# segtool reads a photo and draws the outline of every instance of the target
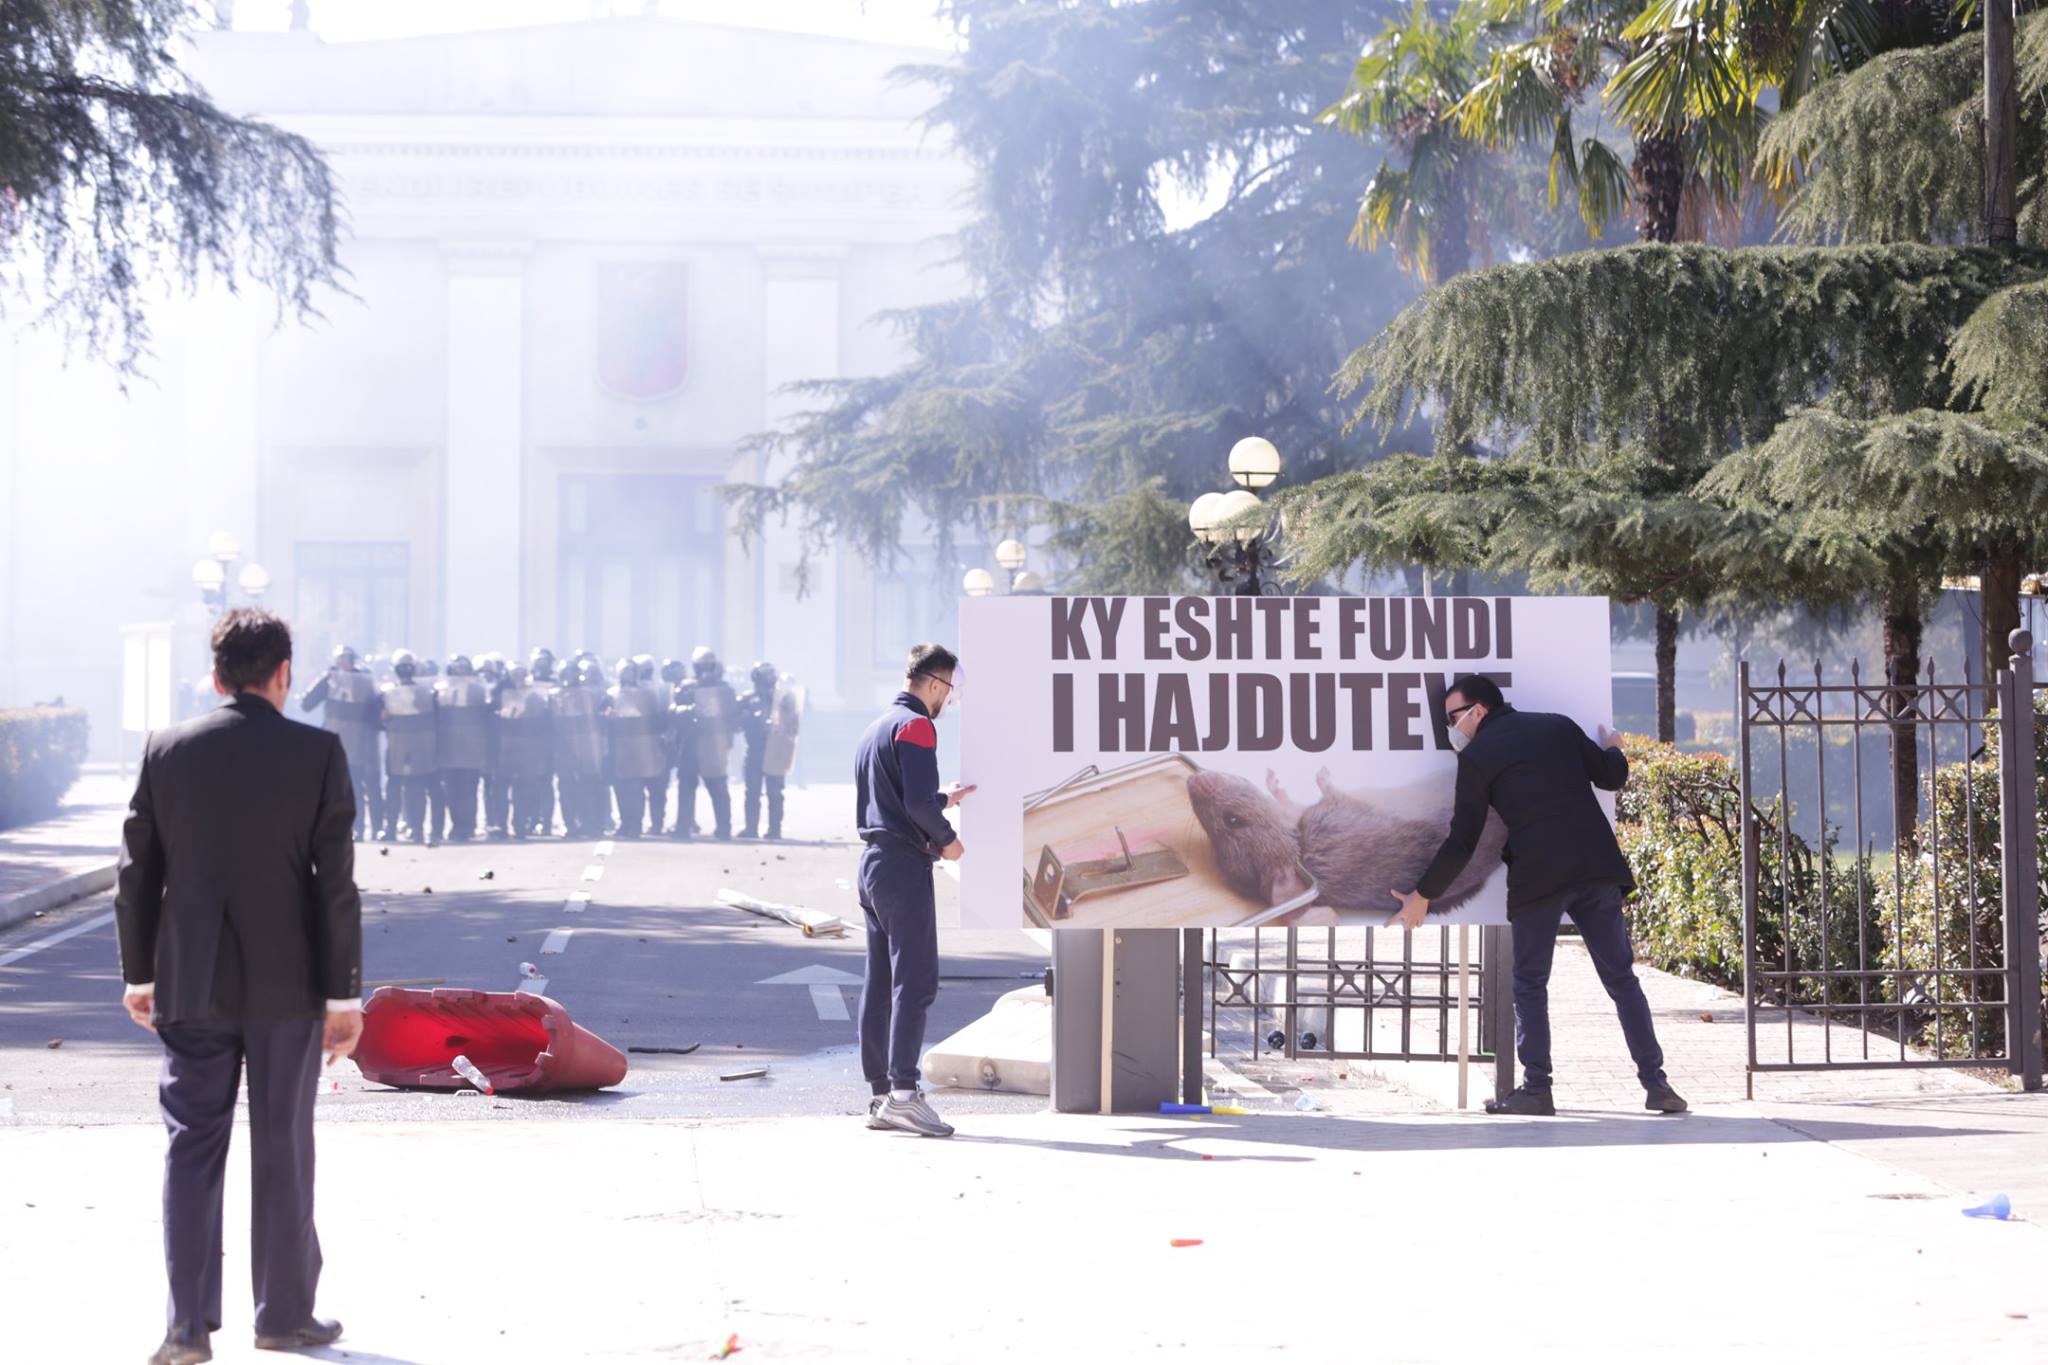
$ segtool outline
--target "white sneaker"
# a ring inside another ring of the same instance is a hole
[[[886,1099],[879,1112],[880,1121],[887,1126],[929,1137],[951,1137],[954,1133],[954,1128],[942,1120],[930,1106],[920,1089],[907,1101],[898,1100],[892,1095]]]
[[[871,1098],[867,1111],[866,1127],[871,1130],[889,1131],[895,1126],[883,1120],[882,1114],[883,1108],[887,1099],[887,1095],[878,1095]]]

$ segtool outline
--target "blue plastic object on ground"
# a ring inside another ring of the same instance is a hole
[[[2009,1196],[2000,1192],[1984,1204],[1963,1210],[1964,1216],[1970,1217],[2006,1220],[2011,1216],[2012,1208]]]

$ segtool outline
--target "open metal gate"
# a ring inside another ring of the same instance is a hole
[[[1778,667],[1775,682],[1758,685],[1742,663],[1737,698],[1741,800],[1743,942],[1749,1085],[1759,1072],[1868,1068],[2008,1068],[2030,1090],[2042,1086],[2040,891],[2037,840],[2039,770],[2030,635],[2016,631],[2010,664],[1992,683],[1944,680],[1931,662],[1912,683],[1868,682],[1853,664],[1847,680],[1830,682],[1817,662],[1809,682]],[[1910,752],[1918,772],[1912,801],[1893,780],[1893,758]],[[1874,777],[1879,800],[1866,801],[1866,780]]]

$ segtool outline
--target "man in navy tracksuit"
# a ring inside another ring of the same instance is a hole
[[[919,1063],[926,1015],[938,989],[933,860],[961,858],[963,846],[943,813],[973,790],[970,785],[939,789],[935,723],[954,695],[958,658],[942,645],[920,644],[909,651],[905,688],[863,735],[856,757],[857,826],[864,846],[858,873],[858,893],[867,927],[867,957],[860,1026],[862,1064],[872,1092],[866,1125],[936,1137],[951,1136],[954,1130],[937,1115],[919,1089]]]

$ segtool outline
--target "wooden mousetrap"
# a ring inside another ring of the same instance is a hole
[[[1179,878],[1188,874],[1188,866],[1174,850],[1164,849],[1133,854],[1120,826],[1115,831],[1122,853],[1110,858],[1064,863],[1050,845],[1043,845],[1037,869],[1028,892],[1038,911],[1051,920],[1068,919],[1076,901],[1093,894]]]
[[[1242,924],[1257,917],[1280,917],[1314,904],[1315,889],[1277,906],[1263,906],[1230,888],[1217,865],[1214,850],[1190,804],[1186,780],[1203,769],[1184,753],[1140,756],[1118,766],[1089,765],[1024,799],[1024,854],[1019,871],[1024,922],[1042,928],[1171,928]],[[1115,857],[1109,844],[1115,832]]]

